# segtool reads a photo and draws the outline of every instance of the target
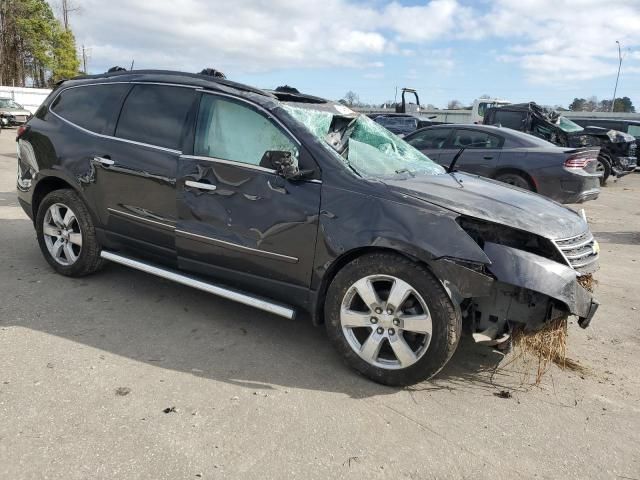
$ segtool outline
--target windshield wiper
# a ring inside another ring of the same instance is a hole
[[[447,169],[447,173],[449,173],[453,172],[456,164],[458,160],[464,151],[465,151],[466,147],[462,147],[456,154],[453,159],[451,163]]]

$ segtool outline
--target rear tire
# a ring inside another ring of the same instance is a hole
[[[390,253],[373,253],[357,258],[342,268],[330,284],[325,301],[325,325],[330,340],[349,366],[374,381],[385,385],[398,386],[410,385],[429,379],[438,373],[450,359],[457,347],[461,331],[461,319],[442,285],[427,268],[402,256]]]
[[[524,175],[518,173],[512,172],[506,172],[498,175],[494,178],[498,181],[521,188],[522,189],[530,191],[534,191],[533,185],[531,183]]]
[[[53,191],[46,195],[39,205],[35,223],[36,230],[39,246],[46,260],[56,272],[66,276],[77,277],[87,275],[98,270],[104,265],[104,261],[100,257],[100,246],[96,237],[94,225],[88,209],[77,193],[70,189],[62,189]]]

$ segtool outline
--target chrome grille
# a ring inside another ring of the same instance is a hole
[[[631,144],[629,148],[629,156],[632,157],[637,157],[637,145],[635,142]]]
[[[586,274],[594,272],[598,267],[598,261],[599,255],[595,240],[591,232],[588,231],[580,235],[564,239],[555,240],[554,242],[568,265],[581,274]]]

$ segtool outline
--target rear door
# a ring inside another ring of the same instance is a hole
[[[277,298],[282,286],[306,288],[310,285],[319,215],[321,186],[316,165],[302,145],[268,111],[243,99],[221,94],[203,93],[200,104],[192,154],[180,157],[177,189],[178,219],[176,238],[180,267],[219,278],[241,288],[261,292]],[[290,151],[302,169],[316,170],[315,179],[292,182],[281,178],[263,158],[266,151]]]
[[[151,84],[134,84],[124,102],[113,138],[94,152],[96,171],[96,186],[98,193],[98,212],[110,241],[135,250],[139,254],[153,254],[175,259],[175,242],[174,231],[177,218],[175,198],[175,190],[178,160],[189,113],[196,97],[195,89],[191,87]]]
[[[448,167],[457,153],[464,147],[465,149],[456,164],[456,169],[462,171],[488,177],[492,176],[499,161],[502,147],[504,140],[502,137],[480,130],[460,128],[456,128],[441,151],[439,162],[443,166]]]

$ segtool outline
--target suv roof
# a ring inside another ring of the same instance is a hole
[[[300,93],[281,92],[273,90],[260,89],[226,79],[202,74],[167,70],[132,70],[126,71],[107,72],[99,74],[78,76],[71,79],[62,81],[58,85],[69,83],[78,84],[90,83],[96,80],[104,81],[105,83],[123,81],[140,81],[176,84],[194,86],[216,90],[234,90],[238,93],[249,93],[283,101],[302,103],[327,103],[327,100],[317,97]]]

